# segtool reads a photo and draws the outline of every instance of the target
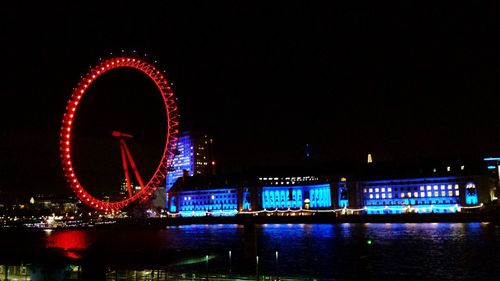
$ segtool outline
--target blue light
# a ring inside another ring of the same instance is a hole
[[[179,191],[177,197],[178,209],[180,215],[185,217],[200,216],[223,216],[236,215],[238,206],[237,192],[236,188],[221,188],[217,189]],[[177,209],[176,207],[173,208],[171,203],[171,212]],[[173,201],[176,198],[172,198]]]
[[[304,208],[304,200],[309,199],[310,208],[327,208],[331,207],[330,184],[319,184],[321,185],[291,186],[268,186],[262,188],[262,209],[295,209]]]
[[[192,154],[193,143],[189,135],[185,135],[178,138],[177,149],[179,154],[174,156],[172,160],[172,166],[170,167],[174,169],[167,172],[166,181],[166,191],[168,192],[178,178],[183,176],[184,170],[186,170],[189,176],[193,176],[194,166],[194,158]]]
[[[500,157],[487,157],[489,158],[484,158],[484,161],[500,161]]]
[[[489,170],[492,170],[496,169],[496,166],[493,166],[491,165],[487,167]]]

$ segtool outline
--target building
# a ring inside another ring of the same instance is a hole
[[[240,188],[232,186],[225,186],[220,183],[209,182],[205,177],[199,176],[189,176],[186,174],[177,181],[169,191],[167,204],[169,213],[175,213],[183,217],[204,216],[232,216],[237,214],[239,209],[243,209],[242,202],[239,198],[244,198]]]
[[[475,206],[479,203],[476,177],[462,177],[453,176],[449,177],[441,177],[419,178],[366,181],[358,183],[359,192],[362,194],[362,204],[365,209],[367,214],[384,214],[415,213],[453,213],[461,211],[461,208],[465,206]]]
[[[330,184],[326,183],[324,184],[294,185],[268,186],[262,187],[261,196],[262,200],[261,209],[277,209],[281,210],[292,209],[320,209],[332,207],[331,189]]]
[[[185,132],[180,135],[178,140],[176,152],[174,157],[172,160],[172,165],[168,169],[166,180],[166,190],[168,191],[174,184],[178,178],[182,177],[186,170],[189,176],[200,175],[210,176],[215,174],[215,162],[213,158],[213,140],[204,134],[198,134],[189,132]]]
[[[187,175],[177,182],[169,193],[169,212],[185,216],[222,215],[235,215],[239,212],[270,215],[274,213],[284,215],[289,214],[310,214],[317,211],[347,214],[362,214],[375,215],[379,214],[426,213],[452,213],[469,211],[497,201],[491,196],[492,184],[498,184],[497,168],[500,163],[500,158],[490,174],[484,166],[460,163],[441,165],[420,166],[412,175],[411,169],[400,170],[386,166],[374,166],[374,162],[369,164],[369,170],[363,170],[349,180],[345,177],[336,177],[340,180],[330,180],[336,176],[325,177],[313,176],[275,176],[259,177],[254,181],[242,183],[213,182],[209,183],[197,180],[205,177]]]

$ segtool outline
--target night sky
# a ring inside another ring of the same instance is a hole
[[[146,4],[143,0],[106,6],[83,3],[79,6],[42,3],[3,7],[1,12],[2,82],[0,97],[0,189],[5,192],[62,194],[67,192],[59,162],[58,133],[67,98],[83,74],[101,58],[108,58],[109,54],[135,50],[158,62],[174,86],[180,112],[181,129],[209,133],[214,139],[219,174],[243,172],[256,167],[302,164],[306,142],[311,145],[312,157],[317,161],[365,161],[366,153],[372,153],[376,162],[419,158],[500,155],[500,125],[498,121],[500,100],[499,11],[495,4],[469,2],[466,6],[456,2],[427,4],[398,2],[380,6],[354,4],[349,1],[330,6],[307,3],[284,2],[279,4],[228,1],[223,3]],[[133,71],[109,72],[94,84],[81,109],[77,154],[82,172],[87,175],[82,181],[106,183],[106,173],[119,173],[119,149],[108,132],[117,128],[138,136],[129,144],[145,175],[155,161],[162,141],[162,109],[155,89],[146,78]],[[96,179],[87,176],[96,173]]]

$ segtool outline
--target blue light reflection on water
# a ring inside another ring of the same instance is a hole
[[[347,280],[387,280],[388,278],[414,280],[418,279],[431,280],[497,280],[500,270],[496,265],[500,263],[500,242],[500,226],[494,224],[476,223],[429,223],[375,224],[371,223],[357,224],[275,224],[259,225],[254,228],[245,228],[239,225],[196,225],[169,227],[163,230],[137,230],[131,231],[95,230],[78,230],[78,237],[82,238],[86,245],[105,245],[105,253],[111,255],[111,260],[120,255],[124,249],[129,249],[140,260],[140,254],[171,255],[172,251],[180,253],[188,252],[190,257],[204,257],[209,254],[215,257],[209,261],[211,269],[221,272],[228,269],[228,251],[232,250],[232,266],[234,271],[245,270],[250,273],[255,272],[255,255],[259,255],[259,272],[269,274],[292,275]],[[38,233],[12,234],[0,233],[3,241],[19,239],[22,243],[10,243],[17,248],[21,247],[27,251],[36,246],[45,243],[45,247],[56,247],[60,244],[67,248],[78,248],[80,244],[56,243],[57,237],[69,238],[62,231],[50,234]],[[204,263],[183,269],[204,270]],[[275,251],[279,251],[279,264],[275,264]],[[371,245],[367,244],[368,239],[372,241]]]

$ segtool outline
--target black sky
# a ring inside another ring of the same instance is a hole
[[[210,2],[200,3],[148,3],[135,1],[106,6],[85,3],[69,6],[58,4],[23,4],[3,8],[1,21],[3,57],[1,97],[0,166],[0,190],[62,192],[66,190],[58,162],[58,131],[66,100],[82,74],[101,57],[124,50],[136,50],[159,62],[175,85],[175,93],[179,100],[182,129],[209,133],[215,140],[219,171],[228,173],[242,171],[252,167],[302,163],[305,142],[311,144],[313,155],[319,161],[347,160],[362,161],[370,151],[378,161],[426,157],[500,154],[499,91],[500,68],[498,6],[487,2],[460,4],[454,1],[443,3],[402,2],[365,5],[348,1],[327,5],[303,2],[263,3]],[[116,112],[135,103],[138,109],[132,120],[141,120],[131,127],[151,137],[156,127],[153,114],[144,108],[154,107],[154,100],[138,99],[135,92],[155,93],[146,80],[130,72],[110,74],[101,85],[95,84],[95,92],[122,94],[126,98],[114,104]],[[109,117],[104,111],[92,110],[110,101],[103,97],[88,107],[88,123],[81,129],[91,135],[91,122]],[[100,164],[94,155],[91,161],[87,160],[87,169],[109,166],[104,160]],[[95,134],[106,127],[97,121]],[[147,156],[143,165],[148,166]]]

